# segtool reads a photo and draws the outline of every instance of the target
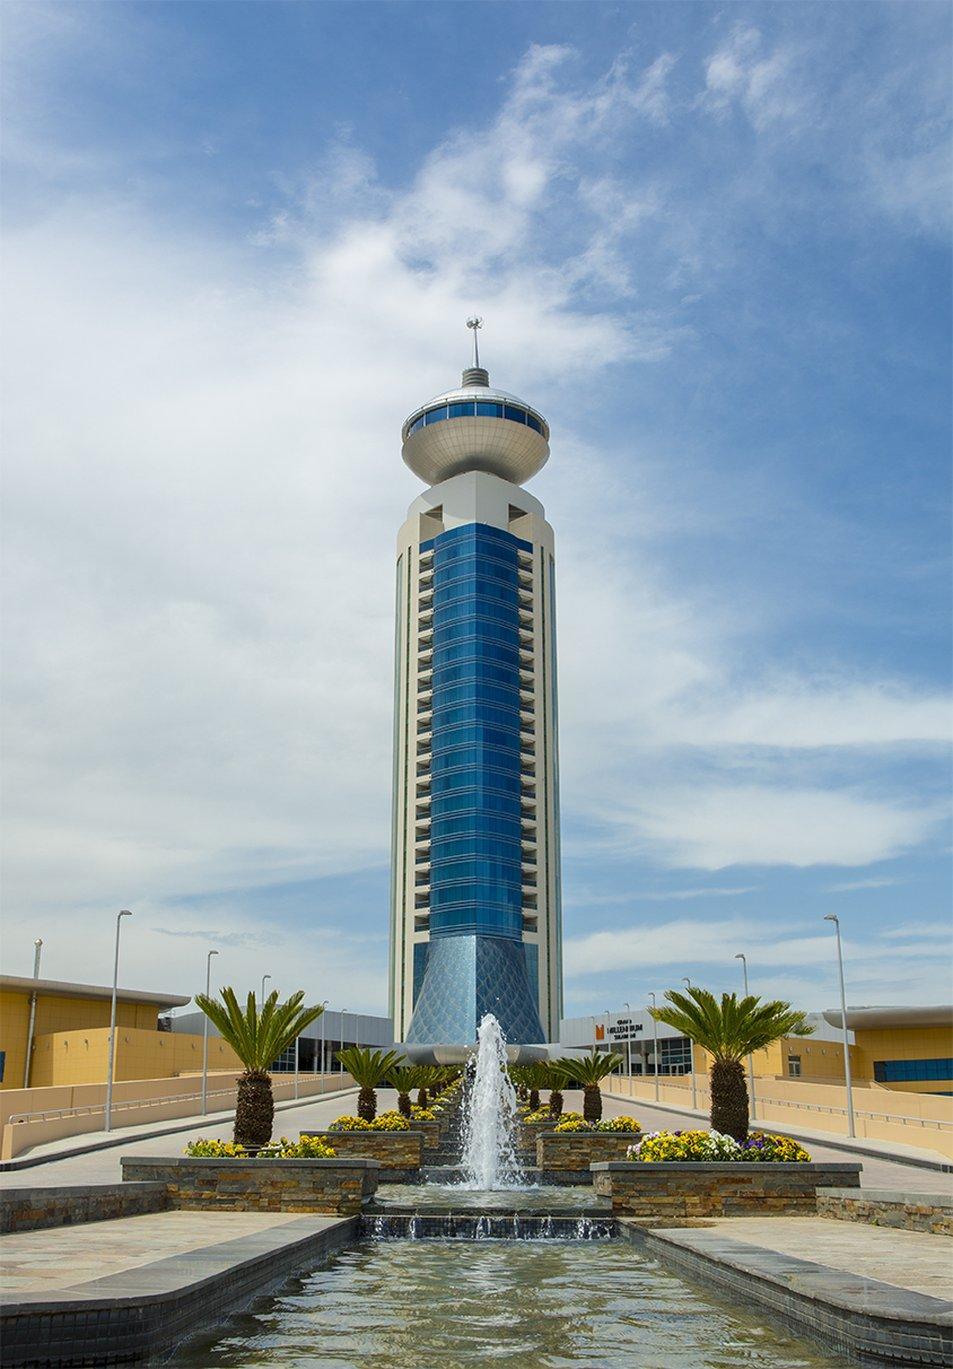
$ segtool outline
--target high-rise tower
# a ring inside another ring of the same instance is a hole
[[[403,425],[403,459],[430,487],[412,503],[398,540],[390,1010],[396,1040],[426,1044],[471,1044],[483,1014],[493,1012],[511,1043],[545,1042],[557,1036],[562,1009],[562,988],[553,533],[540,502],[520,488],[549,458],[549,426],[539,413],[509,393],[490,388],[488,374],[479,364],[476,333],[480,320],[468,321],[474,332],[474,365],[463,372],[462,385],[416,409]]]

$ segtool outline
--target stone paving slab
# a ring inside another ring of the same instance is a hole
[[[142,1266],[248,1235],[294,1221],[299,1214],[290,1213],[230,1212],[215,1213],[213,1222],[203,1212],[171,1211],[51,1229],[8,1234],[0,1242],[0,1289],[4,1294],[84,1287],[88,1282],[136,1268],[138,1278],[143,1277]]]
[[[825,1266],[940,1299],[953,1299],[953,1245],[949,1238],[919,1232],[844,1223],[813,1216],[794,1217],[745,1217],[711,1220],[710,1227],[737,1242],[819,1263]]]

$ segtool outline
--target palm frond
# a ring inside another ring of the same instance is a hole
[[[221,990],[221,1001],[202,994],[196,996],[195,1001],[222,1038],[232,1047],[247,1071],[265,1071],[302,1032],[324,1012],[323,1006],[303,1007],[304,991],[298,991],[279,1004],[277,991],[273,991],[259,1010],[254,994],[249,992],[245,1008],[241,1007],[233,988],[227,986]]]
[[[802,1012],[794,1010],[789,1003],[780,1000],[764,1001],[753,995],[722,994],[720,1001],[707,989],[693,986],[685,992],[670,989],[665,996],[667,1003],[648,1011],[656,1021],[663,1022],[705,1049],[719,1063],[736,1062],[786,1036],[808,1036],[813,1031]]]

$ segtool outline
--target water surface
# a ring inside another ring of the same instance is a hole
[[[610,1199],[598,1197],[591,1185],[541,1185],[507,1189],[479,1190],[462,1184],[388,1184],[379,1185],[374,1201],[374,1206],[386,1211],[388,1207],[412,1208],[421,1212],[433,1210],[454,1211],[477,1209],[484,1211],[510,1211],[556,1213],[578,1210],[611,1212]]]
[[[491,1241],[465,1244],[435,1241],[368,1242],[352,1248],[259,1311],[234,1319],[230,1335],[194,1347],[174,1361],[182,1369],[268,1369],[487,1369],[739,1369],[851,1369],[848,1360],[826,1354],[778,1327],[762,1325],[757,1314],[695,1289],[625,1243]]]

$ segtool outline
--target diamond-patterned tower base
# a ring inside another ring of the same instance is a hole
[[[407,1038],[409,1044],[471,1044],[476,1041],[479,1024],[485,1014],[492,1013],[500,1023],[508,1044],[542,1043],[546,1040],[529,981],[523,947],[519,941],[490,937],[461,935],[436,938],[430,942],[425,975]]]

